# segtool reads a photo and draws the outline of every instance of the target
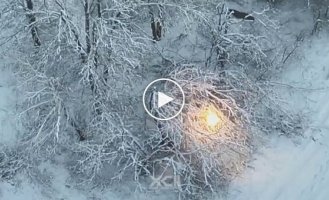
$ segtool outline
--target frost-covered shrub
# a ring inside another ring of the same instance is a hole
[[[178,177],[179,183],[176,188],[186,195],[197,196],[202,191],[217,191],[226,187],[232,178],[236,177],[246,166],[253,151],[258,145],[260,134],[281,134],[288,135],[299,134],[301,130],[301,118],[289,113],[276,102],[281,100],[272,94],[269,88],[256,84],[243,73],[233,70],[221,70],[216,72],[198,67],[181,67],[172,72],[169,77],[182,85],[186,98],[186,104],[180,116],[170,121],[161,122],[160,133],[166,137],[162,145],[151,148],[158,151],[157,155],[153,150],[152,154],[157,162],[161,160],[162,164],[173,170],[172,177]]]
[[[23,156],[22,158],[22,153],[18,152],[17,151],[13,149],[13,150],[5,148],[2,148],[0,152],[0,180],[4,180],[9,181],[13,179],[17,173],[20,173],[27,165],[27,163]]]
[[[185,195],[196,195],[202,191],[210,190],[215,191],[226,186],[232,178],[242,171],[246,164],[252,151],[252,140],[253,136],[250,130],[249,115],[243,108],[249,104],[250,99],[254,98],[255,93],[248,83],[248,80],[232,78],[239,75],[233,72],[227,71],[214,72],[203,70],[200,68],[183,68],[176,70],[170,74],[170,78],[178,82],[183,88],[186,98],[186,104],[181,116],[170,121],[164,122],[161,131],[168,139],[172,144],[168,148],[172,155],[169,160],[167,156],[162,159],[175,170],[175,174],[180,177],[180,183],[179,188]],[[206,119],[210,117],[215,117],[215,119]],[[215,120],[215,122],[209,121],[210,120]]]

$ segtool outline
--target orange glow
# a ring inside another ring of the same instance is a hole
[[[208,125],[208,126],[212,127],[216,127],[219,124],[220,120],[220,119],[216,112],[215,112],[211,110],[209,110],[206,115],[206,121]]]
[[[208,106],[204,106],[199,112],[198,117],[198,125],[196,125],[204,131],[208,131],[206,132],[212,133],[216,132],[220,129],[221,129],[224,124],[224,117],[220,110],[218,109],[213,105],[206,105]]]

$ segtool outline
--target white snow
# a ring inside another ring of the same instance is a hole
[[[295,58],[290,60],[290,66],[282,75],[278,81],[282,83],[282,96],[286,97],[289,105],[300,112],[307,113],[310,118],[309,128],[304,132],[305,137],[293,139],[275,136],[269,137],[265,147],[259,149],[248,169],[238,178],[234,181],[229,192],[229,199],[236,200],[323,200],[328,199],[329,193],[328,187],[329,183],[329,55],[329,35],[323,35],[304,42]],[[42,183],[30,182],[26,175],[19,173],[15,185],[0,180],[0,200],[90,200],[141,199],[154,199],[159,200],[174,199],[174,194],[166,192],[155,193],[151,192],[147,194],[136,192],[127,185],[117,189],[102,191],[96,189],[92,191],[81,191],[73,187],[68,181],[70,176],[68,171],[59,163],[46,162],[41,165],[39,170],[45,173],[47,182]],[[14,144],[16,140],[15,115],[16,97],[11,71],[2,69],[0,73],[0,146]],[[303,25],[305,21],[300,18],[306,13],[302,12],[295,16],[293,24],[286,23],[284,24],[297,32],[304,30]],[[289,17],[291,13],[279,13],[284,17]],[[184,48],[180,53],[185,56]],[[290,85],[296,88],[285,87],[285,85]],[[310,23],[308,15],[307,22]]]
[[[14,80],[10,70],[6,69],[2,69],[0,66],[0,145],[12,145],[16,141],[15,120],[15,114],[13,111],[15,110],[15,106],[16,98],[14,90],[14,82],[11,80]]]
[[[305,138],[296,141],[285,138],[271,138],[267,146],[260,150],[254,161],[251,164],[252,168],[248,169],[242,176],[233,183],[231,194],[231,199],[243,200],[247,199],[262,200],[295,200],[323,200],[328,198],[329,194],[328,186],[329,184],[329,75],[329,57],[328,34],[305,42],[301,49],[300,56],[291,61],[291,65],[288,70],[282,78],[280,82],[306,89],[298,89],[293,92],[287,89],[285,95],[290,97],[290,103],[294,105],[295,109],[309,113],[310,117],[310,126],[305,132]]]

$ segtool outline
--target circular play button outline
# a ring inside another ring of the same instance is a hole
[[[146,112],[153,118],[157,120],[160,120],[165,121],[170,120],[178,116],[182,111],[184,107],[185,103],[185,95],[183,90],[181,86],[176,82],[168,78],[161,78],[157,79],[148,84],[146,88],[144,89],[143,96],[143,105]],[[170,117],[166,118],[160,118],[155,116],[148,110],[145,102],[146,94],[148,90],[154,83],[155,83],[160,81],[168,81],[172,83],[178,87],[182,94],[182,101],[183,101],[181,106],[178,112],[174,115]]]

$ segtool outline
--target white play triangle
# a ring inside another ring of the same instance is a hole
[[[160,108],[165,105],[174,100],[172,97],[170,97],[167,95],[161,92],[158,92],[158,106],[156,107]]]

